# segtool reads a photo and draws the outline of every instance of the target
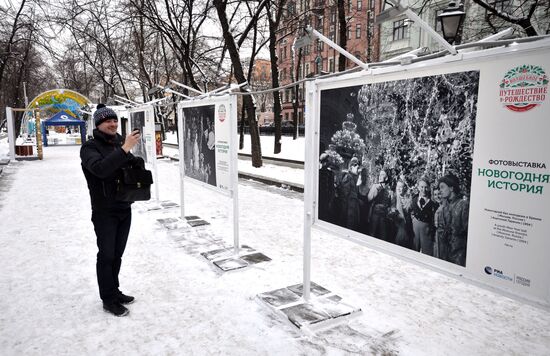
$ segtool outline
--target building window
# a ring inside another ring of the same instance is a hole
[[[360,39],[361,37],[361,24],[357,24],[356,27],[356,32],[355,37],[356,39]]]
[[[371,10],[374,10],[375,6],[375,0],[370,0],[370,6],[369,6]]]
[[[333,72],[335,71],[334,64],[334,58],[330,58],[329,61],[329,72]]]
[[[348,26],[347,29],[347,39],[350,40],[351,38],[351,26]]]
[[[333,8],[333,10],[331,10],[331,23],[335,23],[336,21],[336,12]]]
[[[393,22],[393,41],[401,40],[407,38],[408,38],[408,20],[404,19]]]
[[[283,58],[286,59],[287,57],[287,49],[286,45],[283,49]]]
[[[317,29],[318,31],[322,31],[323,27],[323,18],[325,17],[321,17],[317,18]]]
[[[310,73],[310,65],[311,64],[307,63],[305,65],[305,73],[304,77],[307,77]]]
[[[353,5],[352,0],[348,0],[348,12],[351,12],[353,9]]]
[[[324,44],[321,40],[317,39],[317,51],[319,52],[323,51]]]
[[[357,11],[361,11],[362,9],[362,0],[357,0],[357,7],[356,5]]]

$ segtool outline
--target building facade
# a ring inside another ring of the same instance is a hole
[[[432,53],[443,49],[436,41],[417,25],[410,21],[405,15],[395,18],[380,25],[380,60],[386,60],[418,48],[428,48]],[[514,36],[521,37],[527,34],[517,25],[512,24],[499,18],[471,0],[463,0],[465,16],[460,42],[465,43],[476,41],[510,27],[514,29]],[[442,35],[440,22],[438,17],[449,4],[451,0],[401,0],[404,6],[408,6],[428,24]],[[519,0],[487,0],[487,3],[493,6],[498,10],[515,17],[523,17],[527,12],[531,3]],[[550,0],[545,3],[540,1],[532,18],[533,26],[540,35],[550,33]]]
[[[279,75],[281,85],[292,83],[304,78],[338,71],[339,53],[320,40],[316,40],[301,49],[301,57],[294,49],[294,40],[303,34],[300,28],[309,25],[337,44],[340,43],[337,1],[302,0],[289,2],[287,12],[281,23],[277,47]],[[345,0],[345,9],[347,28],[347,51],[364,62],[375,62],[379,59],[378,47],[379,30],[374,21],[381,8],[382,0]],[[298,124],[303,124],[304,88],[302,84],[297,91],[292,87],[281,91],[282,115],[283,123],[293,120],[295,100],[296,98]],[[346,59],[346,68],[353,68],[356,64]]]

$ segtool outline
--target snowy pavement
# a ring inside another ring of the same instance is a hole
[[[0,355],[151,355],[372,355],[548,355],[550,351],[550,313],[324,233],[313,231],[312,280],[342,296],[346,302],[362,309],[362,314],[335,327],[312,335],[305,335],[258,301],[257,294],[301,282],[303,201],[299,193],[242,180],[239,184],[241,241],[266,254],[273,261],[222,275],[197,253],[192,254],[154,222],[158,217],[177,216],[178,211],[140,212],[137,203],[134,208],[133,223],[120,275],[122,290],[137,297],[127,317],[117,318],[102,311],[95,279],[95,238],[90,220],[89,198],[78,156],[79,146],[45,147],[43,161],[13,162],[5,168],[0,180]],[[219,237],[231,244],[231,226],[228,215],[229,200],[210,190],[186,183],[186,214],[198,215],[210,221],[212,225],[190,231],[188,238]],[[167,159],[158,163],[160,198],[179,201],[178,165]]]

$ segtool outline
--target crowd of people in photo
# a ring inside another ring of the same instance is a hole
[[[205,128],[202,122],[204,120],[198,120],[199,122],[193,121],[186,125],[185,136],[185,167],[186,175],[210,184],[215,185],[215,154],[214,150],[215,146],[215,136],[212,122],[208,122]]]
[[[452,174],[445,174],[434,183],[425,175],[417,177],[414,186],[409,186],[403,176],[393,179],[391,169],[381,168],[375,177],[369,177],[368,169],[362,165],[356,156],[350,159],[346,169],[342,169],[332,161],[327,153],[323,153],[320,157],[318,210],[320,219],[364,234],[465,267],[468,226],[469,203],[467,197],[461,193],[459,178]]]

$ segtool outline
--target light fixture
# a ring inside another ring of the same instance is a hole
[[[442,30],[444,39],[451,44],[453,44],[460,41],[460,34],[462,25],[465,17],[464,6],[462,3],[457,4],[456,2],[452,1],[449,4],[438,17],[441,23]]]

